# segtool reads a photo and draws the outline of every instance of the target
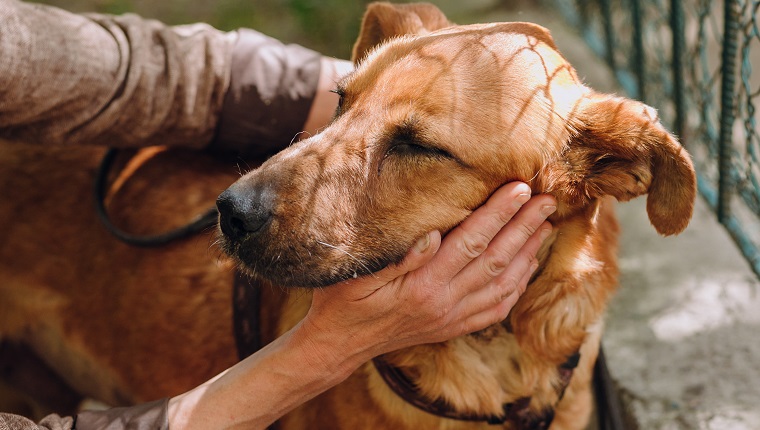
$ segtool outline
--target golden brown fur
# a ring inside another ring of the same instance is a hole
[[[527,181],[536,193],[552,193],[559,202],[552,235],[539,252],[540,268],[507,320],[475,335],[387,354],[386,360],[413,376],[421,392],[431,399],[443,399],[462,412],[501,415],[503,404],[530,396],[531,414],[537,419],[556,406],[553,429],[583,428],[589,415],[591,370],[597,354],[605,306],[616,285],[616,223],[609,199],[625,200],[648,193],[647,209],[654,227],[662,234],[677,234],[688,224],[695,194],[695,178],[689,157],[658,121],[654,110],[638,102],[597,93],[583,85],[555,46],[547,30],[529,23],[509,23],[453,27],[434,6],[373,4],[368,11],[354,53],[360,67],[340,84],[344,96],[338,117],[322,133],[290,147],[234,183],[233,191],[263,188],[274,198],[272,222],[258,236],[224,241],[226,250],[257,275],[264,295],[264,341],[269,341],[296,323],[308,310],[309,294],[298,292],[285,301],[279,288],[269,286],[265,279],[285,285],[321,286],[398,261],[419,236],[432,229],[448,230],[461,221],[500,185],[511,180]],[[119,244],[96,221],[89,197],[93,170],[101,150],[88,148],[36,149],[2,144],[0,182],[10,204],[0,208],[0,230],[5,238],[0,254],[0,337],[27,342],[79,391],[117,405],[181,393],[235,362],[229,302],[232,274],[206,235],[150,251]],[[145,150],[116,180],[108,204],[117,224],[136,232],[158,231],[203,210],[235,177],[229,162],[198,154]],[[442,428],[486,428],[486,424],[440,419],[405,403],[386,386],[370,362],[344,382],[281,419],[281,428]],[[559,366],[580,349],[581,361],[561,402],[558,398]]]

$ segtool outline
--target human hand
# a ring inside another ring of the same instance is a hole
[[[530,277],[537,267],[535,255],[543,241],[551,231],[551,225],[544,220],[556,209],[556,202],[551,196],[541,195],[530,198],[530,187],[521,183],[510,183],[497,190],[486,203],[446,236],[442,243],[440,232],[434,231],[423,237],[398,265],[390,266],[372,275],[350,280],[313,292],[312,306],[300,327],[311,336],[323,339],[328,335],[334,348],[314,348],[315,360],[322,354],[333,355],[320,357],[328,362],[338,362],[338,353],[359,364],[375,356],[411,345],[438,342],[479,330],[504,319],[526,287]]]

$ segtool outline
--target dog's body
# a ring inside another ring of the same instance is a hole
[[[690,220],[695,191],[694,173],[687,155],[660,125],[653,110],[640,103],[596,93],[581,84],[544,29],[531,24],[517,23],[452,27],[436,9],[423,5],[393,6],[381,4],[370,7],[354,52],[361,66],[340,84],[343,102],[336,120],[319,135],[290,147],[238,181],[219,198],[224,248],[259,278],[284,285],[321,286],[397,262],[420,235],[433,229],[445,231],[456,225],[505,181],[521,180],[558,198],[553,233],[539,252],[540,267],[505,323],[443,343],[409,348],[384,356],[383,360],[412,379],[419,395],[464,415],[509,416],[505,428],[540,428],[554,416],[553,428],[583,428],[589,415],[591,370],[597,354],[605,305],[616,286],[616,224],[609,199],[625,200],[648,192],[648,211],[654,227],[663,234],[679,233]],[[0,186],[17,194],[0,209],[4,240],[0,262],[0,336],[27,342],[79,391],[115,405],[177,394],[206,380],[236,361],[230,311],[232,274],[206,236],[148,251],[117,243],[98,223],[89,203],[92,175],[100,149],[34,149],[0,145]],[[204,155],[145,150],[124,168],[113,189],[108,205],[118,224],[139,234],[161,230],[199,212],[236,177],[229,165]],[[369,362],[346,381],[281,419],[280,428],[485,428],[488,423],[441,418],[405,402],[383,381],[374,365]],[[296,324],[309,308],[308,293],[286,299],[282,289],[263,286],[262,335],[265,343]],[[561,367],[579,352],[580,361],[565,389]],[[413,34],[379,46],[380,41],[402,34]]]
[[[4,340],[19,339],[29,344],[78,391],[117,406],[185,391],[233,364],[237,358],[231,326],[231,289],[233,272],[219,264],[219,252],[209,248],[214,240],[207,235],[153,249],[139,249],[119,242],[107,232],[95,215],[92,192],[94,173],[104,152],[98,148],[38,148],[6,144],[0,145],[2,187],[8,197],[0,208],[3,243],[0,252],[0,333]],[[116,224],[141,234],[160,231],[206,209],[215,196],[238,175],[226,163],[214,162],[213,158],[187,152],[159,152],[149,148],[129,164],[142,166],[134,173],[124,169],[122,177],[134,177],[117,186],[108,202]]]

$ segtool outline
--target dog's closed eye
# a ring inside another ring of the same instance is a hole
[[[396,129],[387,137],[388,145],[383,158],[387,158],[391,156],[410,157],[419,157],[442,158],[455,159],[449,152],[429,143],[424,137],[424,133],[419,130],[416,120],[410,119]]]
[[[437,148],[409,142],[398,142],[389,147],[385,154],[385,158],[396,155],[399,156],[419,156],[438,157],[453,158],[447,151]]]
[[[388,161],[406,170],[413,165],[420,166],[447,160],[452,160],[459,161],[451,154],[445,150],[428,143],[417,130],[407,125],[405,125],[395,130],[386,140],[386,148],[378,167],[378,176],[382,171],[384,166]]]

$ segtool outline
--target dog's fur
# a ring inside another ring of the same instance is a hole
[[[591,370],[598,350],[604,308],[616,285],[616,223],[609,199],[625,200],[648,193],[647,210],[653,226],[664,235],[681,232],[690,220],[695,196],[695,175],[688,155],[658,121],[656,111],[639,102],[594,92],[581,83],[544,28],[526,22],[452,26],[435,7],[420,4],[397,6],[382,3],[369,6],[354,53],[358,69],[340,83],[342,103],[335,121],[320,134],[290,147],[240,179],[224,194],[247,201],[249,210],[266,212],[266,223],[254,233],[222,236],[223,247],[263,285],[263,334],[267,342],[296,323],[308,310],[308,293],[285,299],[281,290],[264,285],[319,287],[396,262],[425,231],[452,229],[505,181],[527,181],[536,193],[552,193],[560,204],[551,219],[555,230],[539,252],[540,267],[505,323],[440,344],[411,347],[388,355],[384,359],[413,377],[421,393],[431,399],[442,399],[461,412],[500,415],[504,404],[530,396],[530,416],[538,420],[557,406],[553,428],[583,428],[589,415]],[[38,149],[0,144],[0,184],[7,201],[0,209],[0,227],[4,241],[0,250],[0,336],[28,343],[78,391],[115,405],[180,394],[235,362],[230,305],[231,269],[209,249],[209,238],[196,238],[153,250],[136,249],[119,243],[100,227],[89,204],[92,172],[101,150],[84,148]],[[108,201],[117,223],[135,232],[157,231],[197,213],[235,178],[226,163],[201,154],[145,149],[119,174]],[[369,362],[343,383],[282,418],[281,428],[478,428],[487,424],[440,419],[404,402],[387,387]],[[560,401],[558,366],[580,350],[581,361]]]

